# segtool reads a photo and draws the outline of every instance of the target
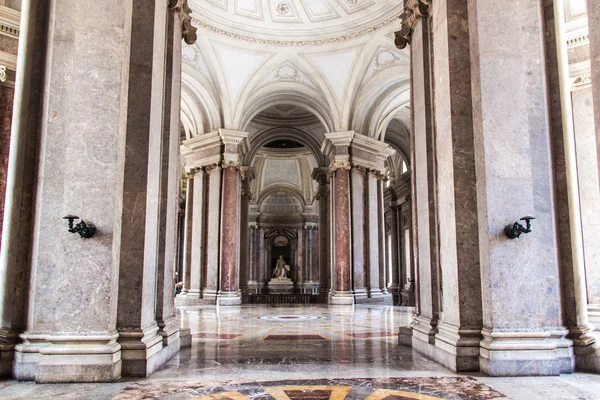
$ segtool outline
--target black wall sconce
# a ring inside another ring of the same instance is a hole
[[[527,233],[531,232],[531,224],[530,220],[535,219],[534,217],[530,216],[526,216],[519,219],[526,222],[526,228],[517,221],[512,225],[507,225],[504,229],[506,236],[512,239],[519,238],[522,233]]]
[[[96,231],[96,227],[92,224],[87,224],[82,220],[73,226],[74,219],[79,219],[79,216],[68,215],[62,218],[69,220],[69,227],[68,231],[72,233],[78,233],[83,238],[90,238],[94,235]]]

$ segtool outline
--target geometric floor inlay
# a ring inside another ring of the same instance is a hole
[[[511,400],[471,377],[429,377],[417,378],[407,377],[405,378],[393,378],[337,379],[241,382],[192,382],[188,381],[154,382],[135,383],[126,388],[113,399],[118,400],[126,400],[144,398],[215,400],[356,400],[435,400],[439,399],[458,400]]]

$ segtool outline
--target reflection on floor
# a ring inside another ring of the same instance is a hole
[[[412,318],[412,310],[398,307],[358,306],[352,308],[330,308],[326,306],[305,305],[297,306],[188,307],[181,310],[181,323],[191,329],[193,339],[192,348],[184,349],[151,377],[142,379],[126,378],[111,384],[70,384],[40,385],[30,382],[0,381],[0,399],[56,398],[61,399],[122,399],[143,398],[185,399],[206,397],[239,400],[246,399],[333,399],[337,400],[358,399],[472,399],[505,398],[534,400],[551,399],[599,399],[600,376],[587,374],[564,375],[559,377],[511,378],[461,377],[406,347],[398,346],[396,334],[400,326],[408,326]]]

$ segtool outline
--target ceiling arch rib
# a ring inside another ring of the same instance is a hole
[[[299,143],[308,148],[317,161],[318,166],[324,166],[325,158],[320,150],[322,142],[311,133],[297,128],[279,127],[266,129],[250,135],[250,150],[245,156],[244,161],[246,165],[251,165],[258,151],[267,144],[276,140],[291,140]]]

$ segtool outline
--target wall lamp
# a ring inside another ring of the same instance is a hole
[[[96,227],[92,224],[87,224],[82,220],[73,226],[74,219],[79,219],[79,216],[68,215],[62,218],[67,219],[69,223],[69,227],[68,231],[72,233],[78,233],[83,238],[90,238],[94,235],[96,231]]]
[[[530,220],[535,219],[534,217],[530,216],[526,216],[519,219],[526,222],[526,226],[525,227],[517,221],[511,225],[507,225],[504,229],[505,235],[511,239],[519,238],[522,233],[527,233],[531,232],[531,224]]]

